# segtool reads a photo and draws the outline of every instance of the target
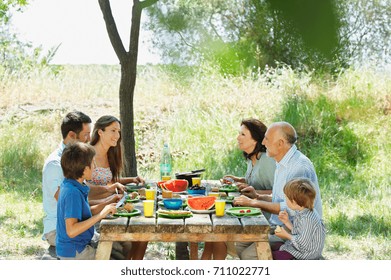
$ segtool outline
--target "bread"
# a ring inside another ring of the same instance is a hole
[[[122,207],[129,212],[130,212],[134,209],[134,205],[133,204],[128,202],[129,203],[127,203]]]
[[[275,229],[275,232],[278,233],[282,231],[280,226],[277,225]]]

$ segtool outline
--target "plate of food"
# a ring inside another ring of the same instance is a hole
[[[219,188],[219,192],[238,192],[239,190],[238,186],[234,184],[224,184]]]
[[[204,210],[200,210],[190,209],[191,212],[197,214],[206,214],[215,213],[215,208],[211,208],[213,209]]]
[[[193,217],[191,211],[187,210],[167,210],[159,209],[157,212],[158,216],[164,218],[177,219]]]
[[[129,211],[125,209],[122,209],[118,208],[117,211],[113,216],[120,217],[128,217],[137,216],[141,214],[141,211],[138,209],[134,209]]]
[[[233,207],[226,210],[226,212],[227,214],[238,217],[253,216],[261,215],[262,213],[260,209],[259,208],[247,207]]]
[[[127,202],[134,203],[139,201],[140,200],[140,196],[138,192],[132,191],[134,192],[132,192],[128,194],[126,199],[125,202]]]
[[[235,197],[233,196],[220,196],[220,200],[225,200],[226,203],[231,204],[232,204]]]

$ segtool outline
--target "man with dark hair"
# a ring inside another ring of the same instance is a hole
[[[90,117],[79,111],[74,111],[67,114],[62,121],[61,126],[61,131],[63,139],[57,149],[52,152],[46,160],[43,167],[42,176],[43,206],[45,215],[43,219],[44,231],[42,239],[47,241],[51,246],[55,246],[56,233],[57,203],[59,187],[62,182],[64,177],[60,162],[61,160],[61,156],[66,145],[73,142],[82,142],[86,143],[90,141],[91,125],[92,121]]]

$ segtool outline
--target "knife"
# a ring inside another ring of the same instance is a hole
[[[120,199],[121,200],[117,202],[116,207],[117,208],[121,206],[125,201],[127,197],[127,192],[124,192],[124,196]]]

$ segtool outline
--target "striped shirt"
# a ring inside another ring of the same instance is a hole
[[[292,236],[292,240],[287,240],[284,245],[281,246],[279,250],[288,252],[297,259],[306,260],[315,259],[319,259],[321,256],[325,241],[326,232],[325,227],[320,217],[315,209],[312,211],[306,208],[300,211],[295,211],[296,213],[293,220],[293,227],[291,232]]]
[[[322,204],[317,177],[314,167],[311,161],[297,149],[296,145],[293,145],[280,162],[276,162],[276,169],[274,179],[272,194],[272,202],[276,203],[280,203],[280,211],[287,210],[290,216],[294,215],[293,211],[287,207],[283,190],[286,183],[292,179],[301,177],[309,179],[313,184],[315,188],[316,194],[314,209],[316,209],[321,219],[322,219]],[[282,225],[282,222],[278,218],[278,214],[271,214],[269,221],[271,225]]]

